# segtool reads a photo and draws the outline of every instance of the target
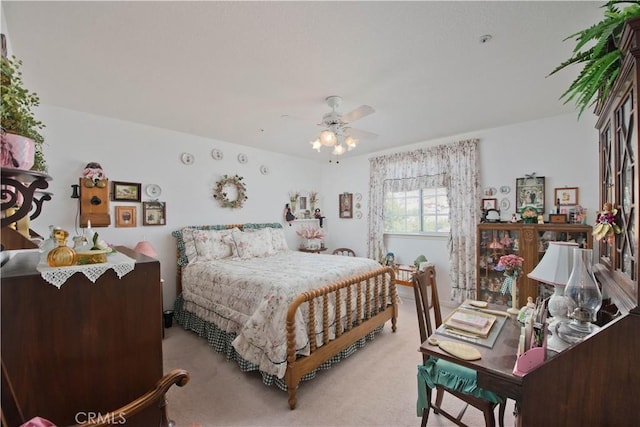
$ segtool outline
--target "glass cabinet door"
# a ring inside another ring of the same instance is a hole
[[[511,289],[503,289],[504,276],[504,272],[496,270],[500,257],[504,255],[514,254],[519,256],[520,246],[520,234],[517,229],[479,229],[479,236],[478,267],[479,290],[478,299],[489,302],[507,306],[511,306]],[[522,280],[521,276],[518,281]]]

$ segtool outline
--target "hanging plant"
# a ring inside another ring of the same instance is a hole
[[[243,204],[249,198],[246,194],[247,190],[242,177],[237,175],[231,176],[225,175],[218,181],[217,181],[213,196],[217,200],[219,201],[221,206],[226,208],[226,207],[234,209],[237,208],[242,208]],[[235,188],[236,193],[236,197],[234,200],[230,200],[226,190],[230,187]]]
[[[564,40],[575,39],[577,43],[573,51],[573,56],[554,69],[549,76],[573,64],[584,64],[583,69],[569,87],[561,96],[565,104],[574,101],[579,111],[578,118],[588,107],[599,104],[606,99],[620,71],[623,59],[619,47],[620,38],[626,21],[632,18],[640,16],[640,1],[629,1],[611,0],[601,7],[607,8],[604,13],[604,19],[592,26],[569,36]],[[615,5],[626,3],[632,5],[621,9]]]

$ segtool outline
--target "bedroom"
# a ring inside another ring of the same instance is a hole
[[[367,219],[342,219],[338,217],[338,195],[346,191],[364,194],[367,207],[369,156],[449,143],[468,138],[480,138],[481,187],[515,186],[515,179],[534,172],[547,178],[547,198],[551,198],[553,187],[580,186],[580,201],[591,212],[597,211],[597,168],[595,119],[587,114],[578,122],[572,107],[558,108],[557,93],[553,93],[548,114],[525,115],[519,120],[503,124],[497,116],[490,125],[480,124],[409,141],[402,145],[365,153],[366,141],[336,165],[294,154],[292,150],[274,151],[264,148],[199,135],[185,131],[169,130],[171,126],[149,125],[139,121],[118,118],[116,110],[93,113],[90,107],[57,106],[45,96],[51,84],[41,87],[36,83],[29,85],[42,96],[43,104],[39,110],[40,119],[47,124],[47,157],[52,178],[50,189],[56,196],[46,207],[46,216],[32,226],[43,235],[51,223],[74,230],[77,202],[67,197],[86,162],[99,161],[112,180],[159,185],[162,189],[161,201],[167,201],[167,225],[160,227],[113,228],[97,229],[108,242],[132,247],[140,240],[151,240],[159,255],[164,283],[164,309],[172,308],[175,297],[175,242],[170,232],[185,225],[249,222],[282,222],[282,213],[289,191],[314,190],[319,192],[322,211],[326,217],[327,245],[331,248],[347,246],[364,255],[367,250]],[[388,236],[388,248],[404,263],[423,253],[437,265],[444,287],[448,286],[447,271],[446,238],[421,239],[416,237]],[[242,210],[222,209],[212,198],[211,191],[220,175],[225,173],[242,175],[247,184],[249,197]],[[9,37],[10,45],[25,61],[25,76],[29,82],[38,80],[36,68],[46,69],[48,61],[32,56],[26,48],[22,50],[18,29],[12,29],[11,11],[17,12],[17,5],[3,3],[3,25]],[[338,86],[345,97],[345,111],[370,102],[382,114],[385,102],[371,102],[355,90],[346,91],[350,83]],[[558,33],[558,50],[548,62],[552,67],[567,55],[571,46],[559,40],[584,25],[576,23],[575,28],[562,28]],[[120,83],[131,91],[137,90],[131,81],[118,81],[118,73],[113,73],[112,80],[99,79],[93,85],[116,86]],[[313,125],[309,131],[285,142],[291,146],[298,145],[311,152],[307,134],[316,131]],[[477,110],[494,106],[493,94],[479,93],[474,101]],[[314,118],[326,112],[324,97],[332,93],[315,93]],[[600,11],[583,6],[581,20],[591,22]],[[170,112],[148,108],[148,115],[170,120]],[[179,159],[183,152],[192,153],[196,159],[192,165],[184,165]],[[373,129],[377,117],[373,116],[358,123],[365,129]],[[218,161],[210,157],[213,147],[222,150],[224,158]],[[514,104],[526,104],[528,100],[523,94],[508,100]],[[127,56],[129,62],[141,60],[133,50]],[[295,235],[290,233],[289,245],[294,248],[298,243]],[[239,154],[246,154],[248,161],[243,164],[236,160]],[[278,113],[298,114],[299,110],[286,111],[279,105]],[[262,165],[268,165],[269,173],[265,176],[259,171]],[[271,102],[274,91],[260,96]],[[467,113],[460,120],[472,122],[473,116]],[[78,102],[82,99],[83,87],[78,86]],[[339,57],[337,62],[349,64],[349,58]],[[84,59],[66,58],[69,65]],[[65,55],[65,45],[59,45],[59,55]],[[240,121],[237,126],[258,126]],[[577,19],[573,4],[570,16]],[[123,104],[135,101],[121,97]],[[158,102],[146,102],[141,108]]]

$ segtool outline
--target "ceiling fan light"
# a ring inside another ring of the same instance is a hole
[[[320,133],[320,140],[323,146],[334,146],[337,142],[337,137],[335,133],[330,130],[325,130]]]
[[[350,136],[347,136],[345,139],[345,143],[348,147],[348,150],[351,150],[357,147],[358,140]]]
[[[336,144],[332,153],[333,155],[337,155],[337,156],[341,155],[346,151],[343,145],[341,144]]]
[[[312,143],[312,148],[317,151],[320,152],[322,145],[319,139],[317,137],[315,140],[310,142],[311,145]]]

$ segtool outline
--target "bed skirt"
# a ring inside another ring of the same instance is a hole
[[[208,345],[218,352],[224,354],[227,360],[234,360],[243,372],[255,371],[259,371],[258,365],[250,362],[241,357],[236,351],[232,344],[237,334],[224,332],[214,324],[204,320],[184,308],[184,300],[181,293],[177,298],[174,304],[174,320],[186,330],[192,331],[196,333],[201,337],[207,340]],[[359,349],[365,346],[367,342],[375,339],[375,335],[383,330],[384,325],[380,325],[376,329],[338,353],[322,364],[316,369],[308,373],[301,378],[301,381],[306,381],[314,378],[319,370],[325,370],[330,368],[334,364],[349,357]],[[274,375],[260,371],[263,383],[268,386],[275,385],[283,391],[287,391],[287,385],[284,380]]]

